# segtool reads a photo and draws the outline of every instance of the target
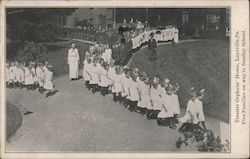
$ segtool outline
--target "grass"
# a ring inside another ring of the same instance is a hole
[[[6,114],[7,114],[6,119],[7,117],[6,122],[7,120],[6,129],[6,135],[7,141],[13,136],[21,125],[22,123],[22,115],[19,109],[19,108],[12,104],[8,102],[7,101]]]
[[[158,74],[161,78],[161,79],[168,78],[175,83],[176,82],[180,83],[181,88],[179,92],[179,96],[181,107],[186,108],[186,104],[189,98],[187,91],[193,86],[197,89],[206,88],[206,96],[204,100],[204,111],[206,115],[213,116],[225,122],[229,122],[229,46],[228,42],[220,40],[202,40],[204,41],[195,42],[183,43],[172,45],[162,45],[158,47],[157,54],[157,62],[151,62],[148,60],[149,54],[148,56],[147,48],[142,49],[137,52],[130,63],[131,67],[136,67],[140,70],[144,71],[152,75]]]

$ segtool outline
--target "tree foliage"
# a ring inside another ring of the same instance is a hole
[[[43,44],[31,42],[26,41],[24,44],[23,50],[22,48],[18,53],[18,59],[21,59],[25,61],[42,61],[40,62],[48,60],[48,51],[47,49]]]

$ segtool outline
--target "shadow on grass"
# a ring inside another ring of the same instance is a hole
[[[9,141],[11,137],[15,134],[20,127],[22,123],[23,120],[21,110],[20,112],[19,108],[12,104],[7,101],[6,110],[6,140]]]

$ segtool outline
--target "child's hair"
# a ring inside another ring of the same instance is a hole
[[[49,71],[53,71],[53,65],[52,64],[48,64],[47,67]]]

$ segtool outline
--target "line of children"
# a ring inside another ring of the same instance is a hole
[[[178,123],[177,116],[180,112],[180,108],[179,101],[177,93],[179,89],[179,85],[175,84],[173,87],[170,83],[169,79],[165,79],[163,87],[160,84],[160,78],[157,76],[153,77],[153,81],[151,85],[149,76],[144,72],[139,72],[138,68],[131,69],[127,66],[122,67],[114,65],[114,61],[111,60],[110,64],[105,63],[102,59],[86,54],[83,70],[83,75],[85,82],[86,87],[94,93],[100,91],[103,96],[109,94],[113,94],[113,101],[121,103],[132,112],[136,112],[142,115],[146,115],[148,119],[157,119],[158,123],[168,123],[169,127],[175,129],[176,127],[175,123]]]
[[[36,63],[31,61],[27,63],[24,61],[20,62],[16,61],[14,62],[8,62],[6,63],[5,74],[6,84],[7,88],[21,88],[19,89],[25,88],[28,90],[35,90],[38,88],[39,93],[46,93],[46,97],[53,95],[53,91],[54,87],[52,81],[53,83],[53,66],[47,62],[44,63],[40,62]]]

